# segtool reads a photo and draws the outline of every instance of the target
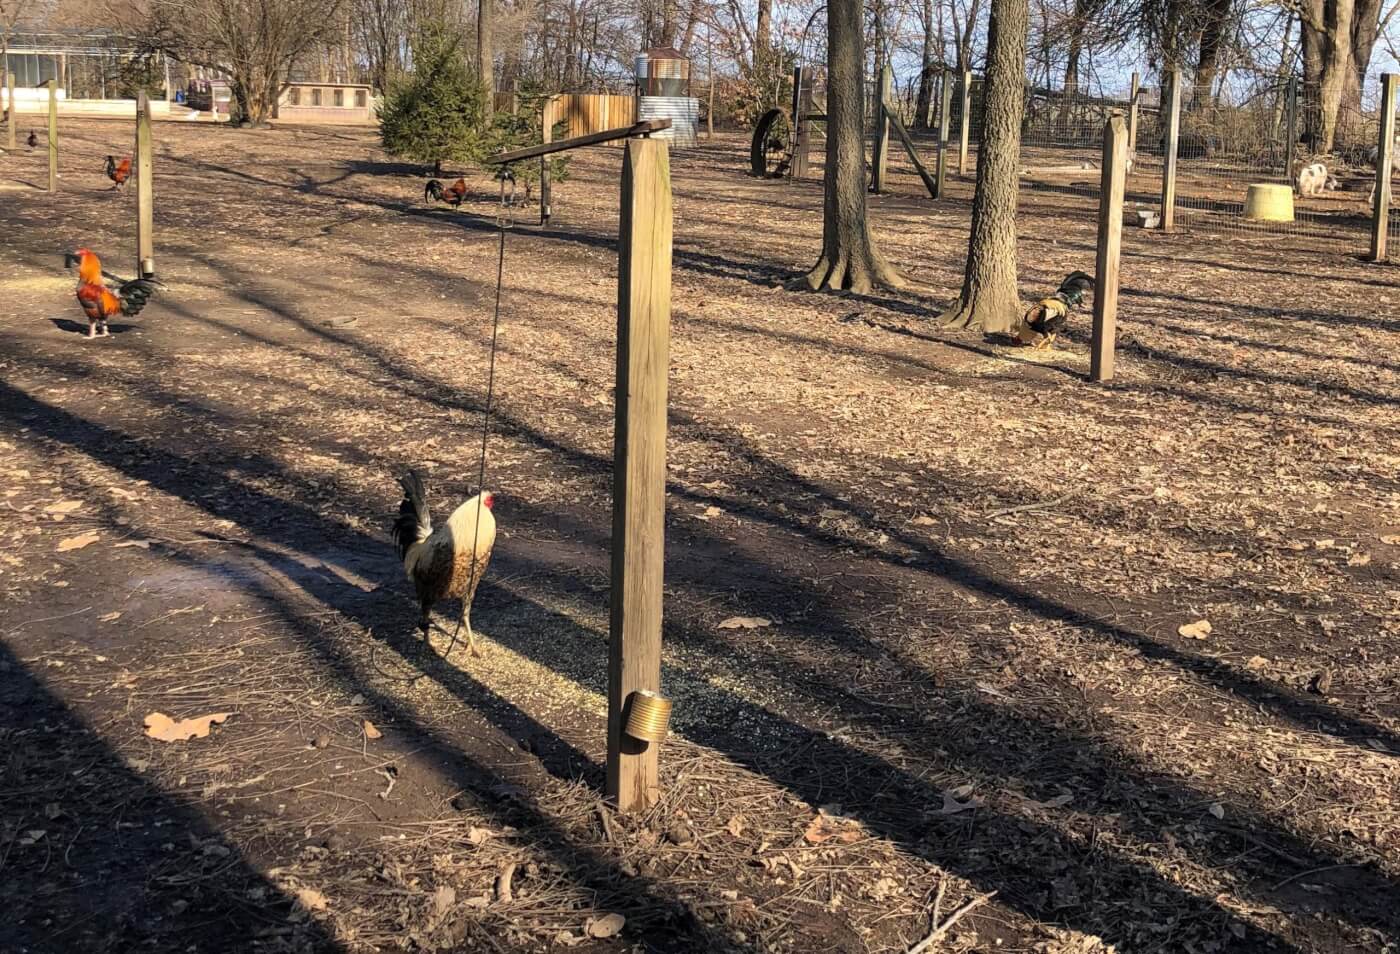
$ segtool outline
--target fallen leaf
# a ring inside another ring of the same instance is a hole
[[[1219,803],[1213,803],[1209,806],[1208,810],[1211,815],[1217,819],[1223,819],[1225,815],[1224,807]]]
[[[1256,655],[1250,658],[1246,663],[1246,669],[1256,671],[1266,668],[1270,662],[1268,658]]]
[[[752,629],[768,627],[772,625],[772,620],[761,617],[731,617],[718,624],[718,629]]]
[[[455,889],[449,885],[442,885],[435,890],[433,900],[435,916],[441,918],[447,914],[455,904],[456,898]]]
[[[708,506],[702,514],[697,515],[697,519],[704,521],[708,521],[725,513],[723,509],[716,506]]]
[[[115,611],[103,615],[97,618],[101,622],[112,622],[121,617],[123,613]]]
[[[98,541],[100,536],[95,532],[90,531],[81,535],[61,540],[57,548],[57,552],[62,552],[80,549],[84,548]]]
[[[328,903],[326,896],[315,889],[303,887],[298,889],[295,896],[299,905],[309,911],[321,911],[326,910]]]
[[[149,549],[153,541],[148,539],[132,540],[125,541],[115,544],[113,548],[127,548],[134,547],[144,549]]]
[[[1370,552],[1358,552],[1350,556],[1347,562],[1347,566],[1359,567],[1366,566],[1370,563],[1372,558]]]
[[[382,732],[376,728],[374,724],[368,720],[364,720],[362,724],[363,730],[366,737],[371,740],[376,740],[382,738]]]
[[[744,829],[744,820],[742,815],[736,814],[730,818],[726,826],[729,833],[734,837],[740,837]]]
[[[82,507],[82,502],[77,500],[63,500],[50,505],[44,509],[44,513],[64,515],[72,513]]]
[[[819,813],[804,831],[804,838],[811,844],[820,844],[832,840],[846,844],[850,844],[860,840],[862,834],[858,821],[835,814]]]
[[[485,843],[493,836],[493,832],[488,829],[475,826],[469,828],[467,837],[469,842],[474,846],[479,846]]]
[[[1195,622],[1180,626],[1177,631],[1180,636],[1190,639],[1204,639],[1213,632],[1212,627],[1209,621],[1203,619]]]
[[[215,713],[176,722],[161,712],[154,712],[145,717],[146,735],[161,741],[170,742],[187,740],[191,738],[203,738],[209,735],[212,724],[222,724],[232,713]]]
[[[939,809],[939,814],[950,815],[980,807],[983,803],[982,799],[971,795],[972,786],[968,784],[959,787],[942,791],[943,806]]]
[[[1379,538],[1383,544],[1394,546],[1400,546],[1400,535],[1381,535]]]
[[[586,924],[585,931],[590,937],[597,939],[609,938],[619,934],[627,922],[623,914],[611,913],[599,918],[591,920]]]

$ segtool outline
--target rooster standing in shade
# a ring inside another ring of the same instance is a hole
[[[427,643],[431,625],[430,616],[433,605],[445,599],[460,598],[462,602],[459,629],[465,625],[471,654],[479,656],[469,618],[474,595],[489,562],[496,535],[496,524],[492,513],[494,494],[484,491],[457,507],[443,525],[434,530],[428,508],[426,484],[417,472],[411,471],[399,480],[405,494],[393,532],[397,551],[408,577],[414,584],[421,615],[419,625]]]
[[[65,267],[78,266],[78,280],[76,296],[88,319],[88,339],[108,336],[108,318],[118,315],[134,316],[143,309],[147,301],[160,285],[152,279],[139,278],[129,281],[120,281],[114,293],[105,283],[106,276],[97,255],[84,247],[65,255]]]
[[[456,210],[467,196],[467,185],[462,177],[450,186],[445,188],[438,179],[432,179],[425,185],[424,196],[425,202],[435,201],[447,204]]]
[[[1037,351],[1049,348],[1057,335],[1066,326],[1068,314],[1082,303],[1085,293],[1094,289],[1095,283],[1093,277],[1082,271],[1076,271],[1067,276],[1053,295],[1040,301],[1024,315],[1014,336],[1021,344],[1033,346]]]

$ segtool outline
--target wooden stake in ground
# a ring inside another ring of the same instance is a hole
[[[1161,197],[1160,230],[1170,232],[1174,224],[1174,216],[1179,142],[1182,78],[1180,70],[1173,70],[1169,75],[1169,97],[1164,116],[1167,122]]]
[[[664,561],[665,454],[672,246],[672,196],[666,143],[656,139],[632,139],[627,142],[623,169],[619,245],[619,275],[609,664],[606,793],[621,811],[637,811],[654,804],[659,797],[657,746],[632,739],[623,732],[626,703],[639,689],[659,692]]]
[[[57,190],[58,168],[57,115],[57,89],[56,80],[50,78],[47,82],[48,96],[48,147],[49,169],[48,192],[53,193]]]
[[[971,87],[973,76],[972,71],[964,71],[961,76],[960,91],[961,95],[960,100],[961,113],[960,118],[959,175],[963,177],[967,176],[970,146]]]
[[[1110,380],[1114,372],[1117,309],[1127,154],[1129,134],[1120,113],[1115,112],[1105,126],[1096,265],[1090,373],[1089,380],[1097,382]]]
[[[946,179],[946,170],[949,147],[951,98],[952,92],[949,73],[945,70],[940,83],[940,110],[937,146],[937,158],[935,178],[935,198],[942,198]]]
[[[7,101],[8,105],[7,120],[7,148],[12,152],[16,147],[16,136],[17,114],[15,99],[14,74],[12,70],[6,69]]]
[[[1140,75],[1136,71],[1131,74],[1128,128],[1128,150],[1135,150],[1137,146],[1137,140],[1139,124],[1139,102],[1141,91]]]
[[[877,194],[885,191],[890,132],[886,104],[890,97],[892,86],[892,69],[887,63],[881,70],[877,91],[875,136],[873,150],[871,192]]]
[[[1397,99],[1400,95],[1400,74],[1383,74],[1382,79],[1382,91],[1379,142],[1376,166],[1376,185],[1374,191],[1373,226],[1371,250],[1372,261],[1384,261],[1387,256],[1388,225],[1392,194],[1391,176],[1396,161],[1395,147]]]
[[[551,159],[547,156],[540,156],[540,226],[547,225],[552,214],[551,205],[552,196]],[[542,143],[550,143],[552,139],[555,105],[561,99],[557,94],[546,97],[543,104],[541,120],[542,130]]]
[[[146,91],[142,90],[137,93],[135,149],[135,173],[137,190],[137,276],[144,277],[154,276],[153,248],[153,175],[152,132],[149,102]]]

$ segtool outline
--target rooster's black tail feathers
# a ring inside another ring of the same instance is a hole
[[[403,560],[412,545],[427,538],[433,531],[428,507],[426,486],[422,478],[416,471],[411,470],[399,480],[405,496],[400,505],[400,513],[394,525],[393,534],[399,559]]]
[[[1086,292],[1094,290],[1095,281],[1092,276],[1082,271],[1074,271],[1065,278],[1055,294],[1068,304],[1076,306],[1081,303]]]

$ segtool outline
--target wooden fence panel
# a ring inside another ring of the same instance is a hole
[[[564,94],[559,97],[554,115],[558,120],[567,122],[567,137],[571,138],[628,126],[636,122],[637,107],[636,98],[632,96],[605,94]],[[620,146],[625,145],[625,140],[619,140],[608,145]]]

